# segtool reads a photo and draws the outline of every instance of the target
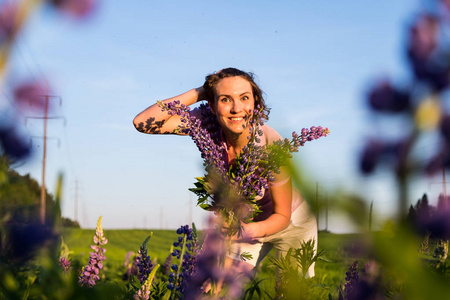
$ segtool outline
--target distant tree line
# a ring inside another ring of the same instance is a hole
[[[11,168],[10,162],[3,154],[0,158],[0,223],[38,223],[39,219],[41,187],[35,179],[31,178],[29,174],[21,175],[16,171]],[[63,217],[61,220],[63,226],[72,227],[79,227],[79,224],[75,221]],[[49,209],[55,202],[54,197],[46,191],[46,205]]]

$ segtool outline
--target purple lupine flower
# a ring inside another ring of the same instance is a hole
[[[67,258],[63,257],[62,256],[59,260],[59,264],[63,269],[64,273],[67,274],[70,272],[71,268],[71,263]]]
[[[6,41],[12,40],[15,36],[17,32],[16,23],[16,19],[18,15],[18,2],[13,2],[6,1],[0,4],[0,44],[2,44]]]
[[[151,236],[150,234],[144,241],[141,245],[137,256],[137,262],[139,281],[140,279],[141,284],[144,284],[152,270],[152,263],[150,259],[150,256],[148,255],[147,244]]]
[[[407,52],[408,57],[413,73],[418,80],[428,83],[435,91],[439,92],[449,86],[449,79],[448,75],[449,69],[449,64],[445,62],[439,52],[439,37],[440,33],[439,24],[439,20],[437,16],[428,13],[424,13],[418,16],[410,28],[409,41]]]
[[[105,255],[106,249],[102,248],[103,245],[107,244],[107,239],[103,235],[103,230],[101,225],[101,221],[102,217],[99,217],[96,228],[96,232],[93,238],[95,244],[90,247],[95,251],[90,253],[90,257],[88,265],[84,267],[79,277],[79,284],[83,286],[93,287],[100,278],[99,276],[99,272],[103,267],[102,261],[106,259]]]
[[[346,273],[346,283],[344,287],[344,291],[345,297],[340,293],[339,299],[353,300],[366,299],[385,299],[384,289],[380,286],[381,282],[382,275],[380,271],[380,268],[376,261],[370,260],[365,265],[360,277],[357,270],[358,261],[354,262]]]
[[[372,173],[375,169],[386,147],[382,141],[376,140],[369,140],[366,144],[362,152],[360,159],[360,169],[363,174],[368,174]]]
[[[137,265],[138,261],[137,256],[133,256],[135,252],[131,251],[128,251],[126,254],[123,265],[126,269],[126,270],[122,278],[126,281],[130,278],[131,275],[138,275],[139,271]]]
[[[151,272],[146,280],[136,294],[135,294],[133,298],[136,300],[148,300],[150,297],[152,283],[156,273],[160,265],[158,263],[153,270]]]
[[[450,205],[444,205],[439,209],[434,211],[434,213],[422,214],[418,215],[418,224],[420,229],[425,230],[432,232],[434,236],[444,239],[450,239]]]
[[[27,157],[31,152],[31,148],[29,143],[24,140],[17,132],[14,128],[0,128],[0,147],[8,157],[12,160],[19,160]]]
[[[170,272],[170,268],[172,264],[173,257],[172,254],[173,250],[173,246],[171,246],[170,252],[167,257],[162,267],[162,271],[164,275],[166,275]]]
[[[33,80],[24,82],[18,85],[14,89],[14,101],[17,106],[22,110],[31,109],[37,111],[43,111],[45,107],[46,103],[45,95],[48,94],[46,84],[42,81]]]
[[[352,296],[358,283],[359,279],[358,270],[357,271],[358,265],[358,261],[356,260],[350,267],[348,271],[346,273],[346,279],[345,277],[346,282],[344,286],[344,290],[348,298],[353,299],[354,299]]]
[[[95,8],[96,1],[92,0],[50,0],[50,3],[56,8],[63,13],[75,18],[80,19],[84,18],[88,16],[92,13]]]
[[[148,300],[150,297],[150,293],[151,293],[150,289],[151,285],[150,286],[144,285],[142,285],[142,286],[138,291],[133,297],[136,300]]]
[[[186,224],[175,231],[181,236],[173,243],[173,247],[178,247],[182,250],[174,249],[171,256],[176,256],[180,260],[178,264],[172,264],[171,267],[172,272],[169,275],[169,280],[168,288],[174,292],[171,293],[178,293],[183,294],[186,288],[189,284],[189,282],[198,265],[197,261],[198,243],[195,231]]]
[[[408,109],[410,104],[410,97],[409,93],[393,87],[389,81],[384,81],[375,85],[369,93],[368,98],[369,104],[372,109],[376,111],[383,112],[389,112],[396,113],[404,111]]]
[[[208,229],[206,231],[204,240],[201,251],[197,256],[197,267],[194,273],[191,275],[189,283],[186,288],[183,295],[185,300],[198,299],[203,295],[205,282],[209,281],[212,285],[215,282],[222,282],[223,286],[227,288],[227,298],[232,299],[238,299],[242,296],[244,281],[239,275],[249,275],[246,270],[241,270],[237,268],[226,270],[220,267],[219,259],[225,255],[225,242],[224,237],[220,230],[214,224],[213,218],[210,216]]]

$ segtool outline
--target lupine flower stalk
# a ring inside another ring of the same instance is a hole
[[[84,267],[79,277],[79,284],[83,286],[89,287],[93,287],[100,278],[99,276],[99,272],[103,267],[102,263],[106,258],[104,254],[107,250],[101,246],[107,244],[107,239],[103,235],[103,230],[101,224],[102,217],[99,217],[96,228],[96,232],[93,238],[95,244],[90,247],[95,251],[90,253],[90,257],[88,265]]]
[[[176,100],[170,103],[159,102],[161,109],[171,115],[177,115],[181,117],[182,124],[177,131],[191,136],[201,153],[207,173],[204,177],[197,177],[195,188],[189,189],[198,196],[198,205],[207,210],[214,210],[222,216],[229,229],[228,234],[233,235],[240,231],[241,221],[250,222],[260,211],[255,199],[263,196],[264,191],[268,189],[268,182],[274,180],[273,174],[278,173],[281,166],[286,165],[293,152],[297,152],[299,147],[303,146],[306,142],[314,140],[329,134],[329,130],[320,126],[302,129],[300,136],[294,131],[291,140],[287,139],[278,141],[270,145],[262,146],[258,144],[263,133],[261,128],[264,124],[263,109],[257,105],[248,121],[250,134],[248,138],[249,142],[238,155],[232,166],[228,167],[225,144],[221,135],[220,127],[215,116],[206,105],[200,105],[201,118],[196,118],[190,114],[190,109]]]
[[[216,225],[215,221],[211,215],[208,221],[208,226],[201,249],[196,257],[197,262],[195,271],[191,276],[188,284],[183,293],[183,298],[187,300],[194,299],[201,299],[205,292],[205,282],[210,282],[211,291],[206,291],[212,295],[218,294],[215,288],[219,282],[222,284],[222,291],[226,296],[227,299],[240,299],[244,290],[244,286],[246,282],[245,278],[252,276],[245,268],[243,263],[228,269],[224,269],[221,265],[221,260],[226,255],[225,238],[220,229]]]
[[[71,268],[71,263],[67,258],[63,257],[62,256],[59,260],[59,264],[62,268],[65,274],[68,274],[70,272]]]
[[[449,240],[445,241],[443,240],[439,240],[434,251],[433,256],[436,260],[434,264],[435,268],[438,269],[442,270],[445,276],[446,268],[446,262],[448,254],[449,242]]]
[[[175,299],[179,295],[184,293],[186,288],[187,287],[192,276],[195,272],[198,266],[197,259],[198,244],[194,230],[187,225],[185,225],[176,230],[179,235],[178,240],[173,243],[174,249],[171,255],[179,259],[179,264],[172,264],[171,269],[173,270],[169,275],[169,281],[168,288],[172,290],[171,299]]]
[[[122,278],[124,281],[128,281],[131,276],[137,276],[139,272],[137,264],[138,263],[137,256],[134,256],[135,252],[131,251],[128,251],[125,256],[123,266],[126,270]]]
[[[173,244],[170,249],[170,251],[163,265],[162,270],[163,274],[166,275],[170,272],[171,267],[173,258],[173,256],[172,254],[174,249],[173,248]]]
[[[346,273],[346,282],[344,286],[344,290],[347,296],[353,299],[351,296],[354,291],[359,280],[358,269],[357,271],[358,265],[358,261],[355,261],[350,267],[348,271]]]
[[[138,250],[137,261],[138,273],[139,279],[142,285],[146,281],[153,267],[150,258],[149,254],[148,256],[147,244],[152,235],[152,232],[144,241],[141,245],[139,251]]]
[[[134,299],[137,300],[148,300],[150,296],[152,283],[155,276],[156,272],[160,266],[158,263],[153,269],[146,280],[138,291],[134,296]]]
[[[58,263],[61,267],[66,275],[67,274],[71,271],[71,263],[69,259],[68,258],[71,252],[69,249],[68,245],[65,243],[63,238],[61,238],[61,250],[60,257]]]

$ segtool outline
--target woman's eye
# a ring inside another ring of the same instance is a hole
[[[250,98],[247,96],[245,96],[241,99],[244,100],[248,100]]]
[[[220,101],[223,102],[229,102],[229,99],[225,97],[223,98],[221,98]]]

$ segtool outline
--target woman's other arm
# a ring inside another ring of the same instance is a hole
[[[166,112],[161,110],[157,102],[140,113],[134,118],[133,123],[136,129],[141,132],[149,134],[175,134],[175,130],[181,123],[181,118],[177,115],[171,116]],[[204,99],[203,91],[203,87],[192,89],[180,95],[163,100],[162,102],[168,103],[178,100],[182,104],[189,106],[199,101]]]
[[[280,173],[274,174],[275,180],[271,185],[269,182],[269,191],[271,196],[273,207],[273,214],[265,220],[253,223],[244,224],[244,229],[250,237],[262,237],[276,233],[288,227],[290,221],[292,205],[292,184],[289,171],[287,167],[280,167]],[[281,135],[274,129],[264,124],[263,129],[267,144],[271,144],[275,141],[282,139]]]
[[[277,182],[284,182],[281,184],[271,185],[269,189],[273,204],[273,213],[266,219],[262,221],[252,223],[244,224],[244,236],[255,238],[262,237],[274,234],[288,227],[290,222],[291,215],[292,195],[292,183],[288,173],[287,168],[283,167],[280,170],[280,174],[274,174],[275,180]]]

